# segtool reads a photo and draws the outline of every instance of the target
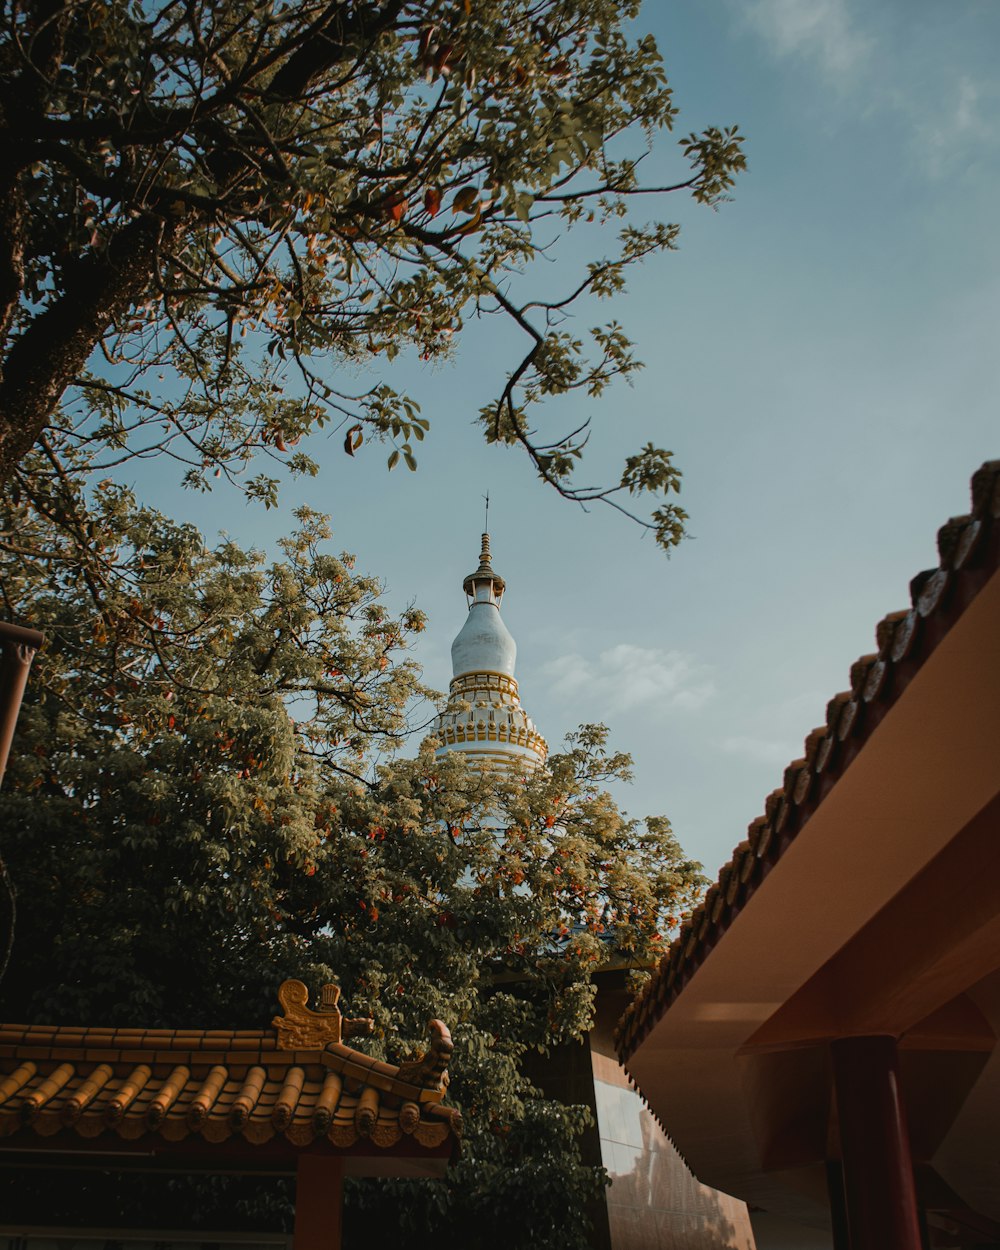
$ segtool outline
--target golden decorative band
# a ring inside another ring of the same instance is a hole
[[[530,750],[544,760],[548,750],[546,741],[537,731],[520,728],[516,729],[505,724],[493,725],[482,721],[466,726],[443,726],[435,732],[445,742],[455,745],[482,742],[504,742]]]
[[[494,690],[509,694],[514,698],[518,698],[518,685],[515,679],[506,674],[485,670],[462,674],[452,679],[450,686],[450,695],[460,695],[467,691]]]
[[[470,765],[475,767],[478,762],[484,761],[500,767],[512,767],[516,766],[527,767],[530,772],[544,763],[544,759],[531,752],[517,753],[492,748],[488,749],[480,747],[473,750],[469,750],[466,757]],[[448,746],[440,749],[449,750]]]

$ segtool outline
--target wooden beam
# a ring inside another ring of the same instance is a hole
[[[996,1038],[987,1021],[972,1004],[954,1005],[957,996],[1000,967],[1000,791],[874,917],[832,955],[825,965],[796,991],[746,1043],[747,1048],[767,1048],[846,1035],[913,1034],[906,1042],[922,1048],[991,1050]],[[905,841],[906,829],[885,828],[884,838]],[[849,879],[829,887],[844,896],[850,890]],[[948,1015],[936,1015],[951,1004]]]

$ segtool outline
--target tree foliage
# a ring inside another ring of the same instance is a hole
[[[535,410],[552,395],[598,396],[610,381],[640,367],[617,321],[581,331],[569,319],[576,301],[619,294],[632,264],[676,245],[677,225],[633,221],[629,205],[648,192],[680,191],[712,206],[725,197],[744,161],[737,129],[712,127],[681,139],[683,171],[672,186],[644,187],[638,177],[644,149],[677,115],[655,41],[629,34],[638,0],[231,0],[225,6],[205,0],[5,0],[0,7],[0,481],[41,438],[53,456],[72,445],[99,471],[130,455],[168,453],[182,462],[189,486],[208,488],[216,476],[238,477],[247,493],[273,503],[277,478],[247,471],[254,452],[274,455],[297,473],[316,471],[296,440],[317,426],[336,422],[352,455],[367,434],[390,441],[389,462],[415,465],[414,445],[429,428],[416,403],[383,381],[361,395],[344,387],[344,365],[391,359],[407,347],[429,360],[447,355],[468,318],[496,314],[523,334],[526,347],[479,416],[488,440],[522,446],[540,477],[573,500],[604,500],[632,513],[631,495],[650,492],[658,502],[643,520],[668,549],[683,532],[684,513],[669,497],[679,483],[669,453],[650,447],[631,458],[619,482],[590,489],[573,477],[586,441],[586,418],[570,434],[541,434]],[[603,250],[559,293],[531,280],[529,263],[590,222],[592,245]]]
[[[406,646],[424,620],[414,609],[395,617],[380,603],[378,583],[355,572],[351,556],[331,554],[325,520],[306,511],[272,564],[228,541],[210,550],[197,532],[136,504],[124,489],[100,490],[101,562],[86,568],[58,559],[66,525],[18,514],[19,542],[1,553],[0,588],[8,609],[42,625],[49,641],[37,659],[0,808],[6,858],[21,901],[13,958],[1,988],[4,1019],[157,1027],[259,1027],[273,1015],[276,987],[287,976],[341,983],[348,1013],[375,1016],[372,1053],[398,1062],[423,1047],[428,1017],[447,1020],[456,1040],[450,1095],[468,1124],[464,1160],[446,1182],[395,1185],[389,1207],[362,1186],[353,1197],[370,1238],[387,1212],[410,1246],[449,1228],[471,1246],[494,1243],[496,1211],[507,1211],[511,1246],[586,1245],[585,1203],[601,1184],[575,1148],[586,1112],[547,1100],[525,1075],[525,1059],[581,1036],[590,1024],[594,971],[612,957],[639,970],[656,957],[661,937],[701,884],[662,820],[630,821],[605,792],[609,780],[627,773],[628,759],[608,751],[604,729],[584,728],[531,777],[471,771],[456,752],[439,758],[429,738],[411,759],[397,753],[422,687]]]

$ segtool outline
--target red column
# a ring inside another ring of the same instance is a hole
[[[841,1038],[831,1044],[846,1193],[851,1250],[922,1250],[908,1133],[899,1088],[896,1042],[891,1036]]]
[[[300,1154],[297,1167],[293,1250],[340,1250],[341,1241],[343,1198],[343,1163],[339,1156]]]
[[[844,1182],[843,1165],[838,1161],[832,1160],[826,1162],[827,1187],[831,1216],[831,1226],[833,1245],[833,1250],[852,1250],[849,1233]]]

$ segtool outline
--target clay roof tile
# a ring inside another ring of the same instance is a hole
[[[908,614],[907,610],[900,610],[886,614],[876,627],[876,639],[879,655],[885,657],[891,648],[898,623],[906,618]]]
[[[759,845],[762,833],[767,823],[766,817],[762,816],[758,816],[748,825],[748,841],[756,854]]]
[[[841,691],[828,702],[826,712],[827,729],[835,734],[837,730],[837,726],[844,706],[850,701],[851,695],[850,691]]]
[[[84,1110],[104,1088],[114,1075],[114,1070],[109,1063],[99,1063],[66,1102],[63,1111],[63,1119],[68,1124],[74,1123],[80,1116]]]
[[[954,581],[954,577],[950,570],[944,569],[938,569],[933,572],[923,585],[915,605],[917,611],[920,616],[925,618],[935,613],[943,606]]]
[[[379,1095],[377,1090],[367,1086],[362,1092],[357,1102],[354,1114],[354,1122],[359,1135],[365,1137],[370,1137],[374,1128],[379,1112]]]
[[[956,553],[966,530],[972,521],[971,515],[965,515],[951,518],[940,527],[937,536],[937,546],[941,568],[948,568],[954,565]]]
[[[923,589],[934,575],[940,571],[939,569],[925,569],[913,577],[909,584],[909,590],[911,602],[915,609],[917,606]]]
[[[215,1065],[210,1070],[194,1097],[188,1110],[188,1119],[193,1128],[199,1127],[204,1121],[213,1108],[226,1083],[228,1073],[226,1068],[220,1065]]]
[[[868,671],[876,662],[878,657],[874,654],[869,654],[858,658],[850,668],[850,681],[852,695],[856,696],[860,695],[868,676]]]
[[[744,866],[748,861],[752,866],[754,858],[748,842],[744,841],[735,848],[731,862],[731,869],[726,888],[726,901],[730,907],[734,905],[740,892],[740,888],[743,883],[743,872]]]
[[[971,494],[972,512],[974,516],[995,519],[1000,518],[1000,459],[984,463],[971,478]]]
[[[785,795],[794,801],[794,794],[800,772],[808,766],[805,758],[799,758],[786,767],[783,777],[783,790]]]

